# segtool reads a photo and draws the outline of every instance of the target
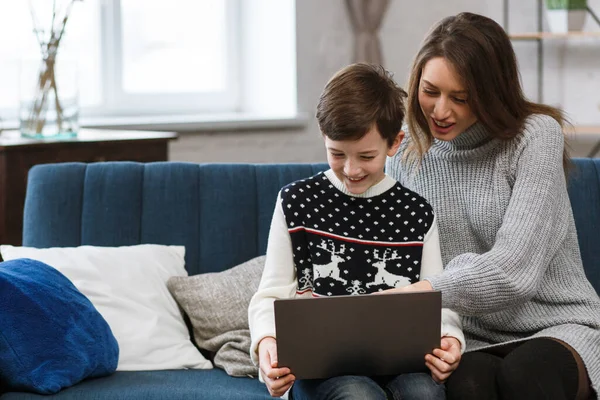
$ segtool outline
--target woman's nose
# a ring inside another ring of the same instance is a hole
[[[447,99],[443,97],[439,97],[436,102],[434,106],[434,110],[433,115],[435,119],[439,120],[443,120],[449,117],[451,113],[451,110],[450,105],[448,99]]]

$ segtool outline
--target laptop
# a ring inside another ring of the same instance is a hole
[[[297,379],[314,379],[345,375],[375,376],[427,371],[424,356],[440,345],[441,323],[441,291],[425,291],[374,295],[321,297],[275,300],[274,305],[279,367],[289,367]]]

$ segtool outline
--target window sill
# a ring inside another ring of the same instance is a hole
[[[177,115],[122,117],[109,117],[81,118],[81,127],[92,128],[100,128],[142,130],[171,131],[182,133],[217,132],[222,131],[240,131],[266,129],[302,129],[307,126],[309,119],[305,112],[290,116],[275,116],[241,113],[228,113],[222,114]]]
[[[82,128],[133,130],[169,131],[183,133],[217,132],[222,131],[248,131],[266,129],[304,129],[308,124],[309,118],[307,113],[300,113],[290,116],[274,116],[244,113],[226,113],[220,114],[176,115],[161,115],[126,117],[81,117],[80,122]],[[3,123],[1,127],[6,130],[19,128],[18,121],[8,120]]]

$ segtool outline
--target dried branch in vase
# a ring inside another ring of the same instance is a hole
[[[81,0],[69,0],[62,12],[57,9],[56,0],[52,4],[52,17],[49,36],[45,37],[44,31],[36,17],[35,9],[30,0],[30,8],[36,36],[40,47],[42,58],[39,70],[35,92],[29,107],[27,118],[22,123],[22,128],[31,133],[41,134],[46,123],[49,103],[52,101],[54,107],[56,128],[58,132],[69,132],[72,128],[64,125],[64,109],[59,92],[59,87],[56,72],[56,61],[60,43],[64,36],[66,26],[74,3]]]

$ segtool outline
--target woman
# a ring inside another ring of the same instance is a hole
[[[428,35],[415,59],[410,78],[406,138],[399,153],[388,160],[387,171],[394,178],[430,201],[438,217],[444,273],[409,286],[402,290],[442,290],[444,306],[461,313],[468,348],[460,364],[447,381],[448,399],[584,399],[597,394],[600,388],[600,299],[584,275],[565,178],[566,156],[562,126],[564,120],[561,110],[526,101],[520,84],[516,58],[508,36],[496,22],[480,15],[461,13],[438,23]]]

